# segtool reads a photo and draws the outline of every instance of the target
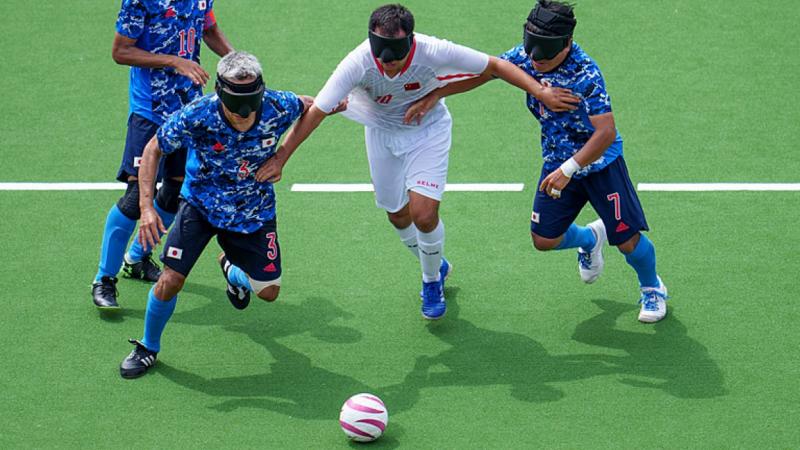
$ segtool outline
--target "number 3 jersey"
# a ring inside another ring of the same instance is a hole
[[[421,34],[416,33],[405,65],[397,75],[391,78],[385,74],[382,67],[372,54],[367,39],[343,59],[315,99],[315,105],[325,113],[330,113],[342,99],[349,98],[349,103],[345,116],[366,126],[392,131],[418,129],[420,125],[404,125],[403,120],[408,107],[432,91],[452,81],[457,81],[480,75],[486,69],[489,59],[488,55],[454,43]],[[449,113],[441,100],[426,116],[422,125],[433,123]]]
[[[211,225],[217,228],[243,233],[253,233],[275,217],[275,196],[272,183],[255,181],[255,173],[275,152],[279,139],[305,110],[302,102],[293,92],[266,90],[261,108],[256,114],[256,121],[249,130],[241,132],[233,128],[224,115],[221,102],[216,94],[209,94],[198,99],[171,116],[159,129],[156,136],[162,153],[169,154],[184,148],[188,151],[185,179],[181,191],[181,196],[201,212]]]
[[[116,24],[116,30],[120,35],[136,40],[136,47],[151,53],[172,55],[195,61],[199,64],[199,55],[203,32],[216,24],[212,8],[214,0],[123,0]],[[191,80],[169,67],[153,69],[133,66],[130,70],[130,113],[135,113],[157,124],[163,123],[167,117],[202,94],[201,86],[194,85]]]

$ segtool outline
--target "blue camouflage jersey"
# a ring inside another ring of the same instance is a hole
[[[136,47],[152,53],[173,55],[198,62],[203,32],[216,24],[212,9],[214,0],[123,0],[116,24],[116,30],[120,35],[136,40]],[[135,113],[157,124],[163,123],[168,116],[201,95],[202,88],[193,84],[190,79],[177,73],[174,69],[168,67],[156,69],[137,67],[130,68],[130,113]]]
[[[531,95],[527,94],[527,107],[541,124],[541,145],[545,171],[552,171],[580,150],[590,138],[595,130],[588,117],[611,112],[611,102],[601,73],[596,64],[574,41],[570,52],[562,64],[552,72],[542,73],[535,70],[522,44],[501,55],[501,58],[514,64],[546,86],[562,87],[570,90],[582,100],[576,111],[553,112]],[[622,137],[617,133],[616,139],[600,158],[575,173],[574,178],[579,178],[589,173],[596,172],[604,168],[622,154]]]
[[[185,180],[181,192],[182,197],[201,212],[213,227],[241,233],[252,233],[263,227],[265,223],[275,218],[275,197],[272,183],[255,181],[255,171],[274,154],[280,137],[304,111],[304,104],[293,92],[265,90],[262,107],[257,113],[255,124],[247,131],[241,132],[233,128],[224,116],[221,102],[216,94],[209,94],[198,99],[170,117],[157,132],[157,140],[163,153],[169,154],[182,149],[188,150]]]

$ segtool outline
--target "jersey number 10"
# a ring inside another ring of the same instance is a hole
[[[391,101],[393,96],[391,94],[387,94],[387,95],[380,96],[375,98],[375,101],[380,104],[387,104]]]
[[[178,56],[182,57],[187,55],[193,55],[195,48],[195,44],[196,32],[193,26],[187,31],[182,30],[179,32],[180,42],[180,46]]]

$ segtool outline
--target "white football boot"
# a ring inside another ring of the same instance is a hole
[[[668,298],[667,288],[663,283],[660,277],[658,277],[659,287],[655,288],[649,287],[641,288],[641,297],[639,301],[641,307],[638,320],[645,323],[653,323],[661,320],[667,315],[667,308],[666,301]]]
[[[586,225],[594,232],[596,239],[596,243],[591,252],[587,252],[578,246],[578,267],[580,276],[583,282],[590,284],[597,280],[603,271],[604,265],[602,250],[607,240],[606,231],[603,221],[599,219]]]

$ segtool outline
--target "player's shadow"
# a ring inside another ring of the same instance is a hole
[[[459,317],[460,310],[457,299],[457,289],[448,292],[448,312],[445,321],[430,327],[430,331],[452,347],[435,356],[418,356],[415,366],[402,383],[383,390],[397,402],[416,402],[422,388],[450,386],[488,386],[509,385],[511,396],[518,400],[530,402],[545,402],[560,400],[565,394],[553,384],[604,375],[622,374],[660,380],[660,382],[640,381],[624,377],[623,382],[631,386],[663,389],[667,393],[680,397],[705,397],[723,394],[721,373],[701,345],[687,336],[685,328],[674,315],[655,327],[655,334],[617,332],[613,330],[614,320],[621,312],[629,310],[633,307],[612,302],[604,302],[612,309],[579,325],[576,340],[591,344],[623,349],[629,352],[629,357],[604,354],[551,355],[541,344],[524,335],[481,328]]]
[[[330,322],[353,317],[329,300],[322,298],[309,298],[299,304],[279,303],[267,305],[252,305],[248,308],[264,307],[263,319],[255,320],[237,311],[219,312],[214,303],[173,315],[173,322],[198,325],[222,325],[224,330],[242,334],[263,347],[274,360],[254,375],[214,378],[183,370],[162,360],[155,368],[157,373],[182,386],[221,400],[210,408],[220,411],[231,411],[241,408],[266,409],[297,418],[330,420],[338,415],[343,396],[360,392],[377,392],[374,388],[348,376],[336,373],[315,365],[311,358],[279,342],[279,338],[305,333],[325,342],[339,344],[355,343],[363,338],[358,330]],[[218,300],[217,290],[196,285],[191,289],[194,294],[210,294]],[[393,439],[388,439],[383,445],[391,446]],[[231,308],[226,299],[224,307]]]
[[[633,387],[660,389],[671,395],[681,398],[710,398],[725,395],[724,380],[723,373],[712,359],[703,345],[688,336],[687,329],[675,314],[676,310],[673,306],[667,318],[649,327],[654,327],[654,333],[642,333],[620,330],[615,328],[616,320],[624,313],[630,313],[638,307],[608,300],[594,300],[593,302],[602,310],[600,314],[578,325],[572,338],[579,342],[591,345],[622,350],[626,352],[628,356],[607,356],[606,360],[614,364],[616,372],[625,376],[620,381]]]
[[[385,391],[398,401],[416,401],[422,388],[448,386],[486,386],[509,385],[511,395],[518,400],[533,402],[557,401],[565,395],[551,383],[587,378],[598,375],[615,373],[614,367],[606,362],[605,354],[550,355],[540,343],[524,335],[481,328],[460,317],[460,308],[457,300],[459,288],[448,288],[447,294],[448,308],[447,314],[441,323],[431,323],[430,332],[452,347],[435,356],[419,356],[413,369],[401,384],[389,387]]]

